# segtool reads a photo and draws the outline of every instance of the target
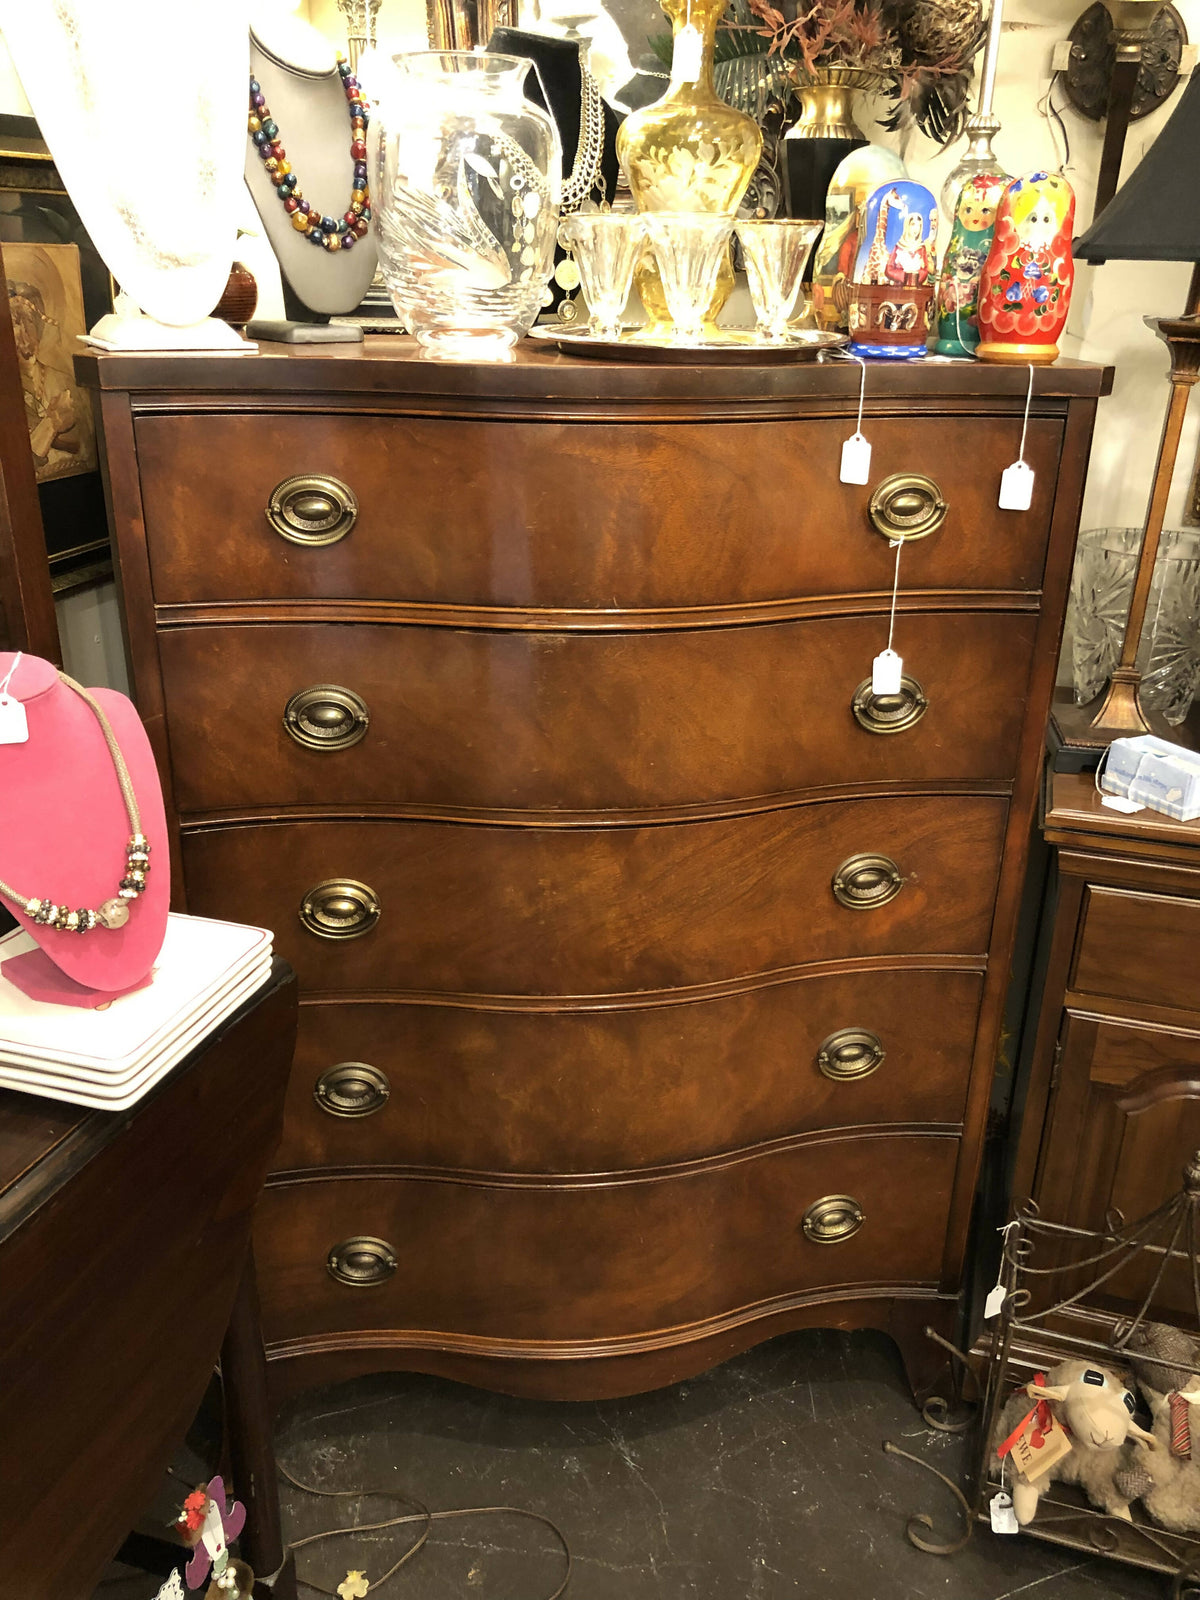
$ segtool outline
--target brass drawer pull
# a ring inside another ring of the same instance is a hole
[[[356,1236],[333,1246],[329,1252],[326,1263],[329,1272],[338,1282],[350,1286],[373,1286],[384,1282],[396,1271],[397,1263],[393,1247],[384,1240],[368,1236]]]
[[[921,539],[934,532],[944,521],[948,508],[939,485],[932,479],[922,474],[908,473],[889,476],[878,485],[871,497],[868,507],[868,516],[876,531],[889,540],[906,542]]]
[[[802,1221],[803,1232],[810,1241],[817,1244],[835,1244],[846,1241],[861,1229],[865,1219],[861,1206],[853,1197],[842,1195],[830,1195],[817,1200],[805,1211]]]
[[[314,1098],[322,1110],[333,1116],[348,1118],[364,1117],[381,1110],[389,1098],[390,1086],[387,1076],[375,1067],[360,1062],[342,1062],[328,1069],[319,1077],[314,1088]]]
[[[817,1065],[823,1075],[834,1081],[853,1081],[865,1078],[874,1073],[884,1061],[886,1053],[878,1036],[871,1030],[849,1027],[836,1031],[824,1040],[817,1053]]]
[[[902,732],[916,725],[928,709],[928,701],[920,683],[909,675],[902,675],[900,690],[894,694],[874,694],[870,678],[860,683],[852,698],[852,712],[857,722],[867,731],[874,734],[893,734]]]
[[[325,880],[314,887],[305,895],[299,914],[302,923],[312,934],[331,939],[344,939],[362,936],[375,926],[381,914],[381,907],[378,898],[370,887],[356,880]]]
[[[358,515],[357,500],[350,488],[339,479],[327,475],[305,474],[290,477],[276,484],[265,512],[271,526],[284,538],[293,543],[309,546],[324,546],[338,542],[350,532]]]
[[[858,853],[843,862],[832,878],[832,891],[838,902],[849,909],[872,909],[885,905],[899,893],[905,881],[896,863],[885,855],[870,853]]]
[[[336,685],[318,684],[299,691],[288,700],[283,717],[284,726],[289,736],[302,747],[323,751],[335,751],[349,748],[362,740],[369,729],[370,715],[365,702],[355,692]]]

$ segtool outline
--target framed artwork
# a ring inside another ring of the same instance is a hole
[[[77,335],[86,332],[78,246],[67,244],[7,244],[1,248],[35,470],[38,483],[98,470],[98,460],[94,423],[89,395],[75,385],[72,359]]]
[[[72,284],[82,284],[82,310],[65,344],[70,355],[74,336],[112,309],[114,287],[108,271],[81,222],[33,117],[0,114],[0,249],[6,260],[12,248],[38,247],[44,251],[70,247],[76,253]],[[108,526],[93,433],[90,453],[58,450],[54,463],[61,469],[52,476],[40,469],[38,489],[53,587],[59,595],[111,578]],[[35,283],[20,265],[6,270],[10,281]],[[22,338],[17,304],[10,298],[18,341]],[[29,337],[36,331],[37,318],[32,316]]]

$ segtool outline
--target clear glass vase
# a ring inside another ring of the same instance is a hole
[[[429,353],[453,358],[503,355],[535,321],[552,271],[561,191],[561,148],[553,119],[524,97],[524,83],[533,63],[521,57],[450,51],[398,55],[375,110],[380,145],[373,191],[381,267],[398,314]]]
[[[1143,705],[1160,713],[1175,726],[1185,720],[1200,682],[1200,530],[1182,529],[1162,532],[1138,655]],[[1080,533],[1072,581],[1068,626],[1071,640],[1075,703],[1087,704],[1103,690],[1119,657],[1142,536],[1142,528],[1099,528]]]

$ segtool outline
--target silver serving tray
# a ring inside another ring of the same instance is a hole
[[[784,343],[763,340],[754,330],[739,328],[720,329],[697,344],[681,345],[667,344],[644,337],[639,327],[630,325],[617,340],[594,336],[588,331],[539,324],[526,337],[557,346],[563,353],[600,359],[661,364],[783,364],[817,360],[822,351],[839,349],[850,343],[848,334],[819,330],[795,329]]]

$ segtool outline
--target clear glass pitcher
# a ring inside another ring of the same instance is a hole
[[[468,52],[420,52],[396,56],[375,112],[379,133],[376,179],[372,187],[382,271],[398,314],[429,352],[454,359],[502,355],[530,327],[538,314],[552,269],[561,192],[561,146],[553,120],[524,96],[524,85],[532,63],[520,57]]]

